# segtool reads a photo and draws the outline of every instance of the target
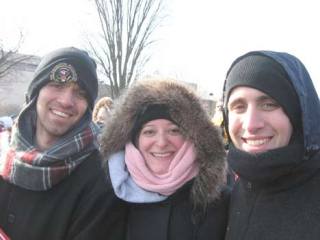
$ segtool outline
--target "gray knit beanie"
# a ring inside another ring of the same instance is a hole
[[[67,82],[72,81],[78,82],[81,88],[86,91],[88,98],[88,104],[90,109],[92,110],[94,105],[95,100],[97,96],[98,88],[98,83],[96,69],[96,64],[94,60],[89,56],[87,52],[73,47],[63,48],[54,51],[44,56],[40,63],[35,71],[34,77],[29,86],[27,92],[26,99],[27,103],[35,97],[37,97],[41,88],[51,81]]]

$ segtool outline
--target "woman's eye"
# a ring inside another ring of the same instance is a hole
[[[150,136],[154,134],[154,131],[152,130],[144,130],[143,129],[142,134],[146,136]]]
[[[180,135],[181,133],[180,129],[178,128],[174,128],[170,130],[170,133],[173,135]]]

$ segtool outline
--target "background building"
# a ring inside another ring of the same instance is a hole
[[[18,62],[11,67],[0,79],[0,116],[4,115],[8,115],[17,114],[25,101],[25,93],[29,84],[31,80],[35,69],[40,62],[40,58],[36,56],[18,54],[25,59]],[[8,59],[7,64],[12,64],[12,60]]]

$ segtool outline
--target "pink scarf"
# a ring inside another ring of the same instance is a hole
[[[169,196],[173,193],[188,181],[195,177],[198,173],[198,166],[196,162],[195,163],[196,155],[195,150],[193,144],[188,141],[186,141],[180,149],[174,158],[171,162],[169,168],[167,172],[163,174],[157,174],[151,171],[148,167],[143,157],[140,152],[131,142],[126,144],[125,151],[125,162],[129,172],[136,184],[142,188],[146,190],[159,193],[163,195]]]

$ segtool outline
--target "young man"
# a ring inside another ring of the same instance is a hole
[[[95,62],[84,51],[74,48],[64,48],[55,51],[45,56],[37,68],[33,79],[28,88],[26,104],[16,119],[12,129],[11,142],[1,151],[0,172],[0,233],[9,239],[22,240],[103,239],[121,239],[123,230],[120,223],[124,210],[114,195],[111,185],[107,183],[105,175],[100,166],[101,158],[96,140],[97,126],[91,122],[91,112],[97,95],[98,85]]]
[[[250,52],[236,59],[228,71],[224,89],[224,112],[227,131],[230,141],[228,157],[228,161],[232,169],[239,176],[232,193],[228,227],[226,240],[299,240],[304,239],[315,240],[320,238],[320,193],[319,189],[320,181],[320,106],[319,99],[309,75],[303,64],[295,57],[286,53],[265,51]]]

